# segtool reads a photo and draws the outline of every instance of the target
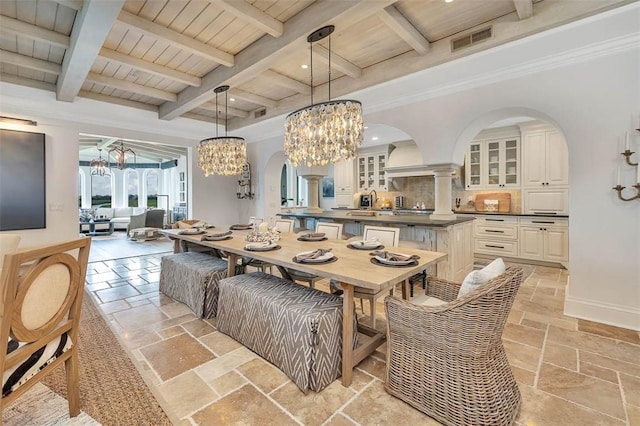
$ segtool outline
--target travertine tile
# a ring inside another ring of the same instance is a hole
[[[188,306],[182,303],[178,302],[173,302],[175,303],[162,305],[161,309],[168,317],[173,318],[189,314],[193,312]]]
[[[177,325],[176,326],[165,328],[157,332],[163,339],[167,339],[184,333],[187,331],[181,326]]]
[[[122,328],[128,332],[138,329],[143,328],[166,319],[168,318],[163,312],[153,305],[144,305],[144,306],[133,308],[129,310],[114,313],[113,316],[122,327]]]
[[[215,353],[219,356],[221,356],[227,353],[242,347],[242,344],[241,344],[232,338],[222,333],[218,332],[215,332],[202,337],[199,340],[208,347]]]
[[[156,343],[145,347],[140,350],[145,357],[163,381],[167,380],[210,361],[215,359],[215,355],[202,345],[195,339],[186,333]]]
[[[185,329],[196,338],[199,338],[206,335],[214,332],[215,328],[211,327],[208,323],[200,319],[194,319],[194,320],[187,322],[182,323],[181,326]]]
[[[579,373],[587,375],[594,377],[611,382],[611,383],[618,384],[618,376],[616,371],[601,367],[594,364],[588,363],[580,359],[580,366]]]
[[[355,426],[356,424],[341,413],[337,413],[324,424],[327,426]]]
[[[637,363],[640,358],[640,346],[627,343],[586,333],[575,331],[569,331],[551,326],[548,333],[548,340],[569,346],[573,346],[579,349],[595,353],[628,362]]]
[[[148,299],[143,299],[132,302],[130,302],[128,303],[132,306],[130,307],[137,307],[145,305],[149,305],[150,303]]]
[[[117,300],[112,302],[104,303],[101,305],[101,309],[105,314],[109,314],[115,312],[125,310],[130,308],[129,304],[123,300]]]
[[[86,276],[86,282],[90,284],[95,284],[100,282],[104,282],[112,280],[113,281],[121,279],[121,277],[116,273],[111,271],[109,272],[104,272],[99,274],[89,275]]]
[[[136,289],[128,285],[124,285],[118,287],[96,291],[95,293],[99,298],[103,302],[109,302],[128,297],[134,296],[140,294]]]
[[[640,362],[634,363],[624,362],[608,357],[581,350],[579,352],[580,360],[606,368],[619,371],[634,376],[640,377]]]
[[[530,320],[532,319],[523,318],[520,324],[524,326],[536,329],[542,330],[546,330],[548,325],[537,321]]]
[[[560,397],[594,409],[602,413],[621,419],[625,418],[624,408],[619,386],[599,379],[544,363],[540,370],[537,387],[541,390]],[[593,397],[597,394],[597,398]]]
[[[158,331],[188,322],[196,319],[196,316],[192,313],[164,320],[153,324],[151,328]]]
[[[503,334],[503,338],[538,348],[542,348],[545,336],[545,332],[537,329],[533,329],[522,325],[512,324],[506,324]]]
[[[578,369],[578,353],[576,349],[561,345],[556,344],[551,342],[547,342],[544,352],[544,362],[568,369],[575,371]]]
[[[196,370],[199,375],[205,379],[208,383],[212,380],[225,374],[237,368],[243,364],[256,358],[258,356],[243,346],[237,349],[208,362],[201,364]]]
[[[163,397],[167,400],[169,405],[177,417],[181,418],[207,405],[213,400],[217,399],[218,395],[193,371],[189,371],[159,385],[158,389]]]
[[[397,398],[390,395],[384,390],[383,383],[379,381],[374,381],[342,410],[349,418],[362,425],[421,425],[432,426],[441,424]]]
[[[136,349],[156,342],[161,340],[160,336],[155,332],[147,328],[136,330],[130,332],[121,334],[122,339],[128,347],[132,349]]]
[[[297,422],[290,417],[275,404],[251,385],[246,385],[238,390],[229,394],[192,415],[193,421],[199,425],[280,425],[284,426],[289,425],[297,425]]]
[[[571,402],[542,391],[527,386],[519,385],[522,396],[522,402],[519,414],[517,418],[518,423],[526,425],[556,425],[560,426],[569,425],[591,425],[606,426],[610,425],[621,426],[625,423],[623,420],[614,418],[591,409]]]
[[[580,319],[578,319],[578,330],[584,332],[614,339],[623,341],[637,345],[640,345],[640,332],[613,326]]]
[[[534,312],[525,312],[524,319],[539,322],[543,324],[552,325],[569,330],[577,330],[577,319],[564,316],[557,317],[541,314]]]
[[[231,371],[225,374],[210,381],[209,380],[209,384],[219,395],[223,396],[239,388],[247,383],[246,379],[235,371]]]
[[[631,405],[626,405],[625,407],[627,412],[628,420],[628,425],[631,426],[640,426],[640,407]]]
[[[385,361],[376,357],[370,356],[363,360],[360,364],[356,367],[368,373],[381,380],[384,380],[386,365]]]
[[[245,376],[248,380],[265,393],[268,394],[285,383],[290,381],[284,373],[274,366],[261,358],[256,358],[236,368],[238,372]]]
[[[533,386],[535,382],[535,373],[518,367],[512,365],[511,368],[513,374],[517,382],[524,385]]]
[[[504,340],[503,343],[508,359],[511,365],[533,372],[537,370],[539,358],[541,354],[541,350],[530,346],[524,345],[506,340]]]
[[[620,379],[625,397],[625,401],[627,404],[631,404],[635,406],[640,407],[640,377],[637,377],[624,374],[620,374]]]
[[[88,290],[94,292],[98,290],[107,289],[112,287],[105,281],[106,282],[101,282],[93,284],[86,284],[85,287]]]

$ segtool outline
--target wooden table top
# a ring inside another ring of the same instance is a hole
[[[420,256],[417,265],[404,267],[390,267],[373,264],[369,253],[374,250],[358,250],[349,248],[347,240],[331,240],[309,242],[296,240],[301,234],[283,234],[278,242],[280,249],[269,251],[250,251],[243,249],[248,243],[245,238],[250,231],[233,230],[232,239],[217,241],[201,241],[202,235],[181,235],[179,229],[161,230],[169,238],[183,240],[214,248],[238,255],[246,256],[273,264],[316,275],[326,278],[330,278],[359,287],[373,290],[377,292],[389,287],[422,271],[434,264],[446,259],[447,255],[443,253],[410,248],[386,247],[385,250],[397,253]],[[329,249],[337,257],[337,261],[325,264],[303,264],[294,262],[293,258],[300,252],[317,250],[315,249]],[[229,227],[210,229],[211,234],[222,232]]]

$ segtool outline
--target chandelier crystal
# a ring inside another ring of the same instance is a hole
[[[101,154],[102,149],[99,148],[99,159],[95,159],[90,162],[91,175],[102,176],[110,176],[110,169],[108,164],[106,160],[102,159]]]
[[[334,26],[330,25],[319,29],[308,36],[306,40],[310,43],[311,59],[311,105],[290,113],[286,118],[285,125],[284,146],[285,154],[292,166],[305,165],[309,167],[355,158],[357,154],[357,149],[362,145],[364,134],[364,124],[362,114],[362,104],[356,100],[331,100],[331,45],[329,37],[329,76],[328,85],[329,101],[315,104],[313,102],[313,43],[323,39],[331,34],[334,30]]]
[[[198,159],[197,164],[203,171],[206,177],[214,174],[227,176],[238,175],[242,173],[243,167],[247,162],[246,145],[245,140],[240,137],[226,136],[227,122],[227,111],[226,92],[230,87],[225,85],[215,88],[216,98],[216,136],[200,141],[198,148]],[[218,137],[218,94],[223,92],[225,93],[225,137]]]

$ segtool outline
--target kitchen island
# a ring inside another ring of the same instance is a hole
[[[460,217],[450,220],[431,220],[428,215],[414,214],[404,214],[394,215],[389,212],[384,212],[353,210],[336,210],[315,213],[309,212],[282,212],[277,216],[299,220],[299,228],[314,229],[316,221],[344,223],[344,233],[362,235],[363,225],[386,226],[400,228],[400,246],[417,248],[444,253],[448,255],[447,259],[434,266],[435,270],[427,271],[441,278],[461,282],[473,268],[473,217]]]

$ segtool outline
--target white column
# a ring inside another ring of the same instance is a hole
[[[456,218],[456,215],[452,213],[452,177],[455,170],[454,168],[442,168],[434,170],[435,180],[435,211],[429,218],[436,220],[451,220]]]
[[[318,175],[306,175],[302,177],[307,181],[308,198],[308,202],[307,207],[304,211],[309,212],[321,212],[322,210],[319,206],[319,181],[324,176]]]

